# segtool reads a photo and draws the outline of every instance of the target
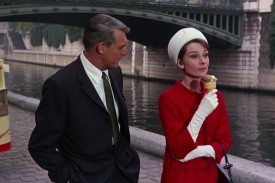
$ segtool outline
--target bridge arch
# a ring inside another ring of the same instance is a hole
[[[130,40],[134,41],[147,46],[166,47],[171,36],[179,29],[185,27],[193,27],[202,31],[208,39],[211,45],[224,46],[232,45],[235,46],[241,46],[242,42],[242,26],[243,12],[241,8],[237,9],[232,9],[231,7],[201,6],[197,6],[194,4],[181,4],[167,3],[163,4],[152,2],[147,3],[127,1],[95,1],[89,2],[82,0],[76,1],[64,0],[43,2],[42,0],[37,0],[32,3],[15,3],[20,0],[15,0],[13,4],[0,4],[0,21],[21,21],[38,22],[62,24],[81,27],[84,27],[87,21],[93,14],[102,13],[106,13],[118,18],[127,24],[132,30],[128,36]]]

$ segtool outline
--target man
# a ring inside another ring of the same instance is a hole
[[[130,140],[127,109],[122,91],[123,83],[122,72],[119,66],[119,62],[123,56],[127,55],[127,41],[126,34],[130,30],[125,24],[111,16],[103,14],[98,14],[89,20],[88,24],[86,25],[83,37],[84,50],[75,61],[61,69],[55,74],[46,80],[43,86],[42,93],[42,97],[35,116],[36,124],[29,141],[29,152],[38,165],[48,171],[49,178],[54,182],[61,183],[133,183],[138,181],[140,165],[140,161],[137,153],[129,147]],[[107,93],[114,99],[113,114],[109,108]],[[103,76],[107,76],[107,85],[111,83],[111,90],[106,91]]]

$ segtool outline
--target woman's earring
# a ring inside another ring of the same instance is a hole
[[[179,65],[178,63],[178,68],[182,70],[184,69],[184,66],[183,65]]]
[[[182,70],[184,69],[184,65],[183,65],[181,60],[179,59],[178,58],[177,67]]]

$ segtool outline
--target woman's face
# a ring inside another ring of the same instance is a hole
[[[193,42],[192,42],[187,45],[185,54],[183,55],[182,62],[178,62],[178,67],[179,67],[184,70],[185,74],[188,76],[196,78],[200,78],[205,75],[206,75],[208,71],[209,61],[208,53],[208,49],[204,47],[201,43]]]

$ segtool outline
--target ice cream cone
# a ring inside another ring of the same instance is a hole
[[[209,92],[214,89],[216,88],[216,84],[217,78],[213,75],[207,75],[202,78],[203,82],[204,80],[206,90],[208,91],[206,92]]]
[[[205,87],[209,93],[210,90],[211,92],[211,90],[216,88],[216,82],[209,81],[211,82],[207,82],[205,83]]]

